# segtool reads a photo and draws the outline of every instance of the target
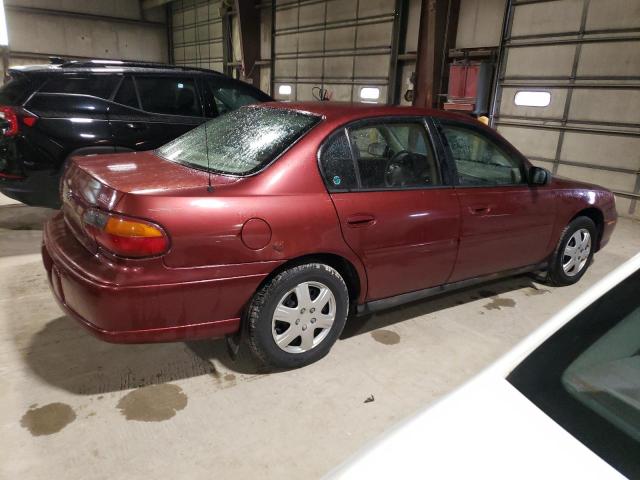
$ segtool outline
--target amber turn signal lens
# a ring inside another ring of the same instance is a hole
[[[123,237],[144,237],[148,238],[159,237],[164,237],[163,232],[154,226],[149,224],[136,221],[127,220],[121,217],[110,217],[107,222],[104,228],[104,232],[113,235]]]
[[[138,258],[161,255],[167,252],[169,245],[169,238],[162,228],[146,221],[111,213],[108,213],[95,209],[85,211],[84,218],[85,229],[101,247],[119,256],[131,258]]]

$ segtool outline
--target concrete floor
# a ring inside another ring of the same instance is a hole
[[[533,282],[528,276],[501,281],[350,322],[345,333],[327,358],[302,370],[271,374],[259,373],[244,352],[237,361],[230,360],[222,341],[130,346],[111,345],[96,340],[61,313],[50,294],[39,254],[41,223],[52,211],[8,204],[0,208],[0,477],[9,479],[188,478],[317,478],[389,427],[447,393],[491,362],[603,275],[640,250],[640,223],[622,219],[609,246],[600,255],[582,281],[577,286],[554,289]]]

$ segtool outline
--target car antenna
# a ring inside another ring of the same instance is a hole
[[[211,177],[211,171],[210,164],[207,125],[208,122],[206,120],[203,124],[205,135],[205,151],[207,162],[207,169],[208,181],[207,192],[211,193],[214,190],[212,186]],[[197,65],[200,65],[199,47],[196,50],[196,61]],[[199,31],[198,28],[195,29],[196,38],[196,42],[199,46]],[[207,9],[207,21],[209,21],[209,9]],[[196,24],[198,19],[196,18]]]

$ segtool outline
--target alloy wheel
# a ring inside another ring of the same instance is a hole
[[[562,267],[565,274],[570,277],[575,276],[583,270],[589,258],[591,251],[591,233],[585,228],[581,228],[572,234],[564,249],[562,261]]]
[[[275,309],[272,320],[272,336],[279,348],[289,353],[303,353],[317,347],[328,335],[334,323],[336,315],[336,302],[334,294],[327,286],[319,282],[310,281],[301,283],[286,293],[280,300]]]

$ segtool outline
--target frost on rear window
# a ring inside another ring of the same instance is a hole
[[[169,160],[216,172],[240,175],[246,175],[259,170],[276,157],[319,121],[318,117],[303,113],[280,109],[253,107],[245,107],[223,115],[202,125],[158,149],[157,154]]]

